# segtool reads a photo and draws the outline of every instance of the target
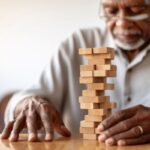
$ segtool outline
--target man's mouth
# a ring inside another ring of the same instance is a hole
[[[135,43],[136,42],[141,38],[139,34],[127,34],[129,35],[121,34],[117,34],[116,33],[115,38],[123,42],[128,43]]]
[[[114,29],[113,33],[115,38],[123,42],[128,43],[132,43],[136,42],[140,39],[142,34],[141,35],[141,31],[133,29]]]

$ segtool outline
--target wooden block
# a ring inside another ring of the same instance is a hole
[[[114,49],[107,47],[105,48],[93,48],[93,54],[99,54],[110,53],[114,53]]]
[[[79,82],[82,84],[95,83],[105,83],[106,81],[106,79],[105,78],[97,77],[80,77]]]
[[[82,55],[94,54],[93,53],[93,49],[91,48],[80,48],[79,50],[79,54]]]
[[[95,65],[99,64],[100,65],[111,64],[111,60],[109,59],[91,59],[93,60],[88,60],[89,65]]]
[[[107,73],[107,77],[116,77],[116,71],[115,70],[113,71],[108,71]]]
[[[106,118],[106,116],[102,116],[98,115],[94,116],[96,115],[85,115],[85,121],[89,121],[100,122]]]
[[[79,81],[81,85],[82,84],[94,83],[94,81],[95,81],[93,77],[80,77]]]
[[[111,70],[111,71],[115,70],[116,72],[117,68],[116,65],[112,65],[108,64],[109,65],[96,65],[95,69],[96,68],[95,70]]]
[[[106,115],[107,117],[111,115],[112,113],[112,109],[111,108],[106,110]]]
[[[114,90],[114,84],[105,84],[105,89],[108,90]]]
[[[99,109],[101,109],[105,108],[105,103],[100,103],[99,105]]]
[[[102,70],[96,70],[93,72],[93,76],[96,77],[115,77],[116,75],[116,71],[112,71]]]
[[[100,108],[100,104],[96,103],[80,103],[80,108],[83,109],[96,109]]]
[[[84,120],[80,122],[80,127],[84,127],[93,128],[98,128],[96,127],[100,124],[96,122],[89,122]]]
[[[93,71],[81,71],[80,73],[80,77],[93,77]]]
[[[111,103],[107,103],[105,104],[107,108],[108,108],[112,109],[117,108],[117,103],[113,102],[109,102]]]
[[[107,110],[104,109],[106,108],[101,108],[103,109],[89,109],[88,111],[88,115],[91,115],[89,116],[93,115],[97,115],[102,116],[107,115]]]
[[[112,53],[107,53],[105,54],[97,54],[93,55],[95,54],[89,55],[84,55],[88,60],[99,59],[114,59],[114,54]]]
[[[79,99],[79,103],[102,103],[106,101],[107,100],[109,100],[109,96],[98,96],[90,97],[80,96]]]
[[[114,84],[110,84],[106,83],[108,84],[102,83],[90,83],[92,84],[87,84],[88,91],[89,90],[113,90],[114,88]]]
[[[86,140],[97,140],[99,135],[97,134],[83,134],[83,139]]]
[[[96,66],[94,65],[80,65],[80,71],[91,71],[95,70]]]
[[[96,77],[107,77],[108,75],[107,71],[103,70],[96,70],[93,72],[93,76]]]
[[[83,90],[82,93],[83,96],[87,96],[91,97],[96,96],[104,96],[105,92],[104,91],[100,91],[90,90]]]
[[[80,127],[80,133],[87,134],[94,134],[95,132],[95,128],[92,128]]]

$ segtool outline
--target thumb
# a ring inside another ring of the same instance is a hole
[[[55,125],[54,128],[58,133],[66,137],[70,137],[71,136],[71,132],[64,126],[66,125]]]

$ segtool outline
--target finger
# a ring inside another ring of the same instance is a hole
[[[14,121],[10,121],[3,130],[1,135],[1,139],[8,139],[10,135],[13,128]]]
[[[127,131],[116,135],[111,137],[112,138],[109,138],[104,142],[108,145],[115,145],[118,143],[116,142],[122,139],[127,139],[136,138],[142,135],[143,134],[138,126],[137,126],[135,127],[134,127],[131,129]]]
[[[48,141],[52,141],[53,139],[54,132],[52,126],[49,113],[49,106],[47,104],[43,104],[41,105],[40,106],[40,110],[41,110],[40,114],[41,120],[43,124],[45,131],[45,140]]]
[[[99,139],[102,143],[103,142],[110,137],[119,133],[121,133],[130,129],[138,124],[137,121],[136,117],[135,117],[128,119],[120,122],[107,130],[106,130],[103,132],[102,133],[99,137]]]
[[[118,141],[117,144],[117,145],[121,146],[130,145],[135,145],[149,143],[150,141],[150,134],[146,134],[146,135],[141,136],[137,138],[129,139],[123,139]]]
[[[10,141],[18,141],[19,135],[19,134],[23,128],[24,127],[24,123],[25,115],[22,113],[24,112],[20,113],[20,114],[16,119],[14,123],[13,128],[11,134],[9,138]]]
[[[98,130],[101,132],[109,128],[117,123],[121,121],[129,118],[133,116],[134,114],[135,116],[136,110],[140,107],[138,106],[135,107],[123,110],[119,112],[114,113],[103,121],[101,123],[98,127]]]
[[[27,114],[25,115],[27,115],[26,119],[26,123],[28,132],[28,141],[33,142],[38,141],[37,132],[37,124],[36,119],[37,121],[37,115],[33,106],[33,102],[31,101],[29,104],[29,108]]]
[[[51,116],[53,128],[60,134],[66,137],[70,137],[71,135],[70,131],[66,128],[64,124],[62,119],[61,118],[60,114],[55,110],[55,112],[54,110],[52,114],[54,115]]]

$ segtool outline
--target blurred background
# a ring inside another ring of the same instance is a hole
[[[34,82],[48,62],[50,58],[55,52],[58,45],[61,41],[67,37],[74,31],[80,28],[93,26],[100,25],[100,20],[99,22],[98,16],[99,0],[0,0],[0,97],[9,91],[13,91],[27,87]]]

